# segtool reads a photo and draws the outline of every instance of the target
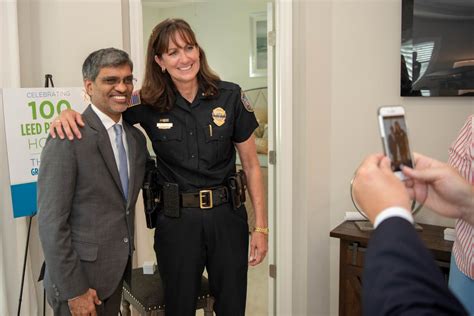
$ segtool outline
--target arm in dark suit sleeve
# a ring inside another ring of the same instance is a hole
[[[45,258],[47,272],[51,281],[58,291],[61,301],[73,298],[85,293],[89,287],[87,277],[82,269],[79,257],[72,245],[71,236],[71,228],[68,220],[70,216],[75,189],[77,167],[73,142],[68,140],[52,139],[50,136],[42,152],[40,170],[38,178],[38,227]]]
[[[382,222],[372,234],[365,258],[363,277],[363,305],[364,315],[376,316],[388,315],[467,315],[460,303],[449,290],[440,270],[434,261],[432,255],[423,244],[412,224],[401,218],[393,217]]]

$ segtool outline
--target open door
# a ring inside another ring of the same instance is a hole
[[[265,267],[262,267],[262,282],[268,282],[265,290],[268,294],[268,315],[277,315],[276,299],[277,289],[275,276],[277,256],[276,251],[277,230],[276,219],[276,167],[275,163],[276,141],[276,112],[275,57],[275,0],[257,7],[257,3],[250,4],[245,1],[237,1],[232,3],[234,10],[239,4],[241,8],[235,12],[246,12],[244,20],[248,21],[248,13],[264,13],[263,17],[267,19],[267,50],[266,67],[262,64],[258,64],[257,70],[265,68],[264,72],[254,77],[250,74],[245,74],[246,78],[234,79],[226,74],[229,58],[237,60],[226,53],[223,63],[215,55],[223,55],[220,49],[217,54],[213,53],[213,46],[217,46],[221,49],[223,44],[214,40],[220,37],[209,33],[209,24],[214,23],[219,24],[212,31],[219,30],[219,25],[222,21],[211,21],[204,15],[209,14],[208,2],[184,2],[174,3],[162,0],[122,0],[124,49],[130,52],[131,57],[135,64],[134,74],[139,79],[136,88],[140,88],[144,70],[146,39],[149,35],[149,29],[164,18],[178,15],[191,22],[198,37],[204,45],[208,59],[212,58],[212,64],[223,78],[240,84],[244,89],[253,88],[252,84],[261,87],[267,85],[268,118],[268,155],[265,159],[268,170],[268,201],[267,201],[269,233],[269,249]],[[137,230],[136,242],[146,245],[141,250],[136,252],[134,263],[138,265],[145,260],[153,260],[153,254],[152,239],[146,231]],[[238,27],[235,31],[244,32],[248,39],[249,33],[245,27]],[[240,35],[233,33],[229,40],[236,41]],[[144,227],[144,221],[137,219],[137,227]],[[222,5],[214,4],[213,10],[217,11]],[[238,54],[243,56],[248,54],[247,50]],[[142,214],[141,210],[137,210],[137,214]],[[239,41],[241,47],[245,42]],[[262,82],[266,75],[266,82]],[[251,315],[251,311],[246,311]]]

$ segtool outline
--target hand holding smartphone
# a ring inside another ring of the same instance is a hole
[[[402,165],[413,168],[414,166],[408,139],[408,130],[406,121],[404,108],[401,106],[384,106],[379,108],[378,112],[379,126],[385,155],[389,157],[391,161],[392,169],[397,177],[403,180],[407,179],[406,178],[400,169]]]

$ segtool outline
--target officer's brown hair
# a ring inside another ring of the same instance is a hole
[[[160,67],[155,60],[155,55],[161,57],[163,53],[167,52],[170,39],[177,45],[176,40],[176,35],[180,35],[183,40],[188,44],[198,46],[200,57],[200,69],[197,76],[199,87],[207,96],[215,96],[218,94],[217,83],[220,79],[218,75],[209,67],[204,50],[198,44],[194,33],[189,24],[185,21],[181,19],[166,19],[158,24],[153,30],[148,42],[145,74],[143,84],[140,92],[143,103],[149,104],[161,111],[168,111],[172,108],[175,101],[175,86],[168,72],[163,73]]]

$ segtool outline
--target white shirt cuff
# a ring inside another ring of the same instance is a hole
[[[376,216],[374,223],[374,228],[377,228],[378,225],[385,220],[392,217],[399,217],[404,219],[408,221],[412,224],[414,224],[414,220],[412,214],[407,209],[400,207],[396,206],[394,207],[390,207],[385,209]]]

